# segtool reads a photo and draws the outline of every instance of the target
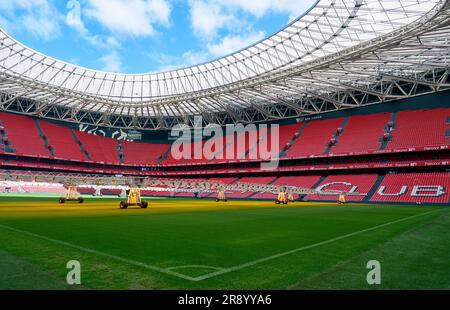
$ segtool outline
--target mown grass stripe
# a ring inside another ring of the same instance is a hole
[[[76,249],[85,252],[101,256],[136,266],[155,271],[187,280],[194,281],[195,279],[189,276],[166,269],[155,266],[132,260],[114,255],[106,253],[92,249],[84,247],[60,240],[51,238],[34,233],[27,231],[11,227],[6,225],[0,224],[0,228],[2,228],[14,232],[26,235],[40,239],[58,244]]]
[[[241,264],[218,271],[214,272],[201,276],[196,277],[192,280],[196,281],[200,281],[221,275],[253,266],[260,263],[266,262],[271,260],[317,247],[331,243],[367,232],[395,224],[415,218],[438,212],[443,210],[434,210],[432,211],[426,212],[407,217],[371,227],[366,229],[361,230],[347,234],[327,240],[302,247],[284,252],[262,258],[245,263]]]

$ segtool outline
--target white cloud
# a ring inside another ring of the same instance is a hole
[[[85,25],[82,16],[82,10],[80,2],[76,0],[70,0],[67,4],[67,9],[69,9],[65,19],[67,25],[77,31],[79,35],[91,45],[102,49],[106,49],[117,48],[121,46],[120,42],[116,38],[112,36],[106,37],[95,34],[95,35],[91,34]]]
[[[247,0],[212,0],[213,3],[224,8],[232,9],[237,10],[241,10],[251,14],[254,16],[259,17],[263,16],[271,12],[280,13],[286,13],[292,16],[298,17],[302,13],[316,1],[312,0]]]
[[[252,33],[248,36],[232,35],[226,36],[220,40],[220,42],[213,44],[208,44],[208,49],[209,53],[215,57],[218,57],[233,53],[252,44],[261,40],[266,36],[264,32],[262,31],[256,33]]]
[[[184,68],[191,66],[200,64],[211,60],[234,52],[244,47],[246,47],[264,38],[266,33],[262,32],[252,33],[248,36],[230,35],[223,38],[216,43],[207,44],[204,49],[197,51],[190,50],[185,52],[181,56],[176,56],[159,53],[152,53],[148,55],[151,60],[159,65],[158,71],[169,71]]]
[[[9,31],[15,32],[18,31],[24,31],[44,40],[49,40],[60,36],[61,34],[59,23],[62,17],[61,15],[50,1],[46,0],[1,0],[0,11],[0,21],[2,26]]]
[[[115,51],[112,52],[107,54],[101,57],[99,60],[103,65],[101,70],[108,72],[115,72],[117,73],[122,71],[122,61],[120,55],[120,54]]]
[[[190,0],[190,11],[192,27],[195,33],[199,36],[203,36],[207,39],[210,39],[216,36],[218,30],[231,23],[234,18],[231,14],[228,14],[222,11],[220,7],[214,4],[214,3],[196,0]]]
[[[151,60],[152,61],[157,63],[159,67],[158,67],[157,71],[169,71],[184,68],[202,63],[210,60],[211,56],[207,51],[194,51],[190,50],[185,52],[181,56],[176,56],[159,53],[151,53],[148,55]]]
[[[305,0],[301,1],[295,0],[189,0],[191,25],[194,32],[197,36],[207,41],[213,40],[221,29],[241,34],[243,30],[252,31],[252,26],[248,17],[260,18],[270,13],[288,14],[291,21],[298,16],[314,3],[314,0]]]
[[[224,56],[237,51],[261,40],[267,35],[262,31],[258,31],[254,28],[255,21],[270,13],[284,14],[289,15],[291,20],[303,13],[316,0],[305,0],[301,1],[287,0],[189,0],[191,26],[194,33],[204,44],[202,51],[194,53],[202,55],[202,62],[208,60]],[[184,60],[183,64],[193,65],[193,63]],[[186,60],[186,55],[182,58]]]
[[[170,24],[170,20],[171,8],[167,0],[86,0],[86,8],[84,9],[86,16],[96,21],[113,33],[134,37],[147,37],[155,34],[154,24],[166,26]]]

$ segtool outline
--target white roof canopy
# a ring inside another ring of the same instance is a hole
[[[384,75],[408,78],[440,68],[448,68],[448,44],[449,32],[445,25],[448,15],[448,0],[320,0],[305,14],[276,34],[238,52],[210,62],[173,71],[143,74],[124,74],[96,71],[60,61],[33,50],[16,41],[0,28],[0,92],[7,96],[5,100],[26,98],[40,103],[41,113],[51,106],[69,109],[72,116],[84,111],[106,114],[100,120],[110,126],[109,116],[121,116],[135,118],[159,118],[152,127],[168,127],[161,118],[183,118],[214,113],[227,113],[231,120],[252,121],[243,119],[238,110],[255,109],[273,119],[285,116],[271,110],[267,106],[282,105],[297,112],[306,111],[300,100],[315,100],[330,96],[330,92],[349,90],[368,91]],[[116,124],[121,127],[142,127],[142,119],[128,120],[122,119],[128,125]],[[53,112],[44,116],[61,118]],[[384,91],[373,91],[375,96],[381,96]],[[423,35],[424,41],[416,40]],[[410,42],[403,47],[401,42]],[[318,113],[322,107],[316,107]],[[331,102],[335,105],[341,101]]]

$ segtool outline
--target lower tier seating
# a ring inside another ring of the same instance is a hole
[[[360,201],[364,200],[367,195],[370,191],[374,185],[377,179],[377,174],[368,174],[366,175],[337,175],[329,176],[322,181],[316,188],[317,190],[330,191],[345,191],[350,193],[347,197],[347,201]],[[312,195],[307,195],[305,200],[311,200],[338,201],[338,195],[319,194]]]
[[[272,185],[289,186],[295,186],[307,188],[312,188],[320,180],[320,176],[285,176],[277,179]],[[251,197],[257,199],[271,199],[275,200],[279,194],[275,192],[276,193],[258,193]],[[293,197],[296,199],[297,197]]]
[[[433,203],[450,205],[450,172],[435,172],[431,173],[406,173],[382,175],[372,174],[332,175],[327,177],[313,176],[254,177],[238,179],[230,177],[226,178],[198,179],[182,179],[182,182],[177,182],[177,189],[171,188],[166,185],[162,184],[142,189],[142,196],[181,197],[187,197],[194,198],[197,191],[191,183],[206,182],[228,184],[232,183],[241,186],[244,190],[246,184],[270,184],[282,186],[294,186],[319,190],[318,194],[311,194],[304,197],[293,196],[295,200],[320,201],[330,201],[335,202],[339,199],[337,194],[326,193],[325,191],[344,191],[349,193],[346,197],[347,201],[366,201],[382,203],[432,204]],[[0,181],[0,192],[39,194],[55,194],[62,195],[66,193],[66,188],[61,183],[49,183],[41,179],[52,175],[47,172],[43,172],[0,170],[3,181]],[[121,195],[125,187],[116,186],[109,187],[96,187],[94,177],[91,184],[88,180],[84,185],[77,188],[82,195],[92,195],[98,192],[104,195]],[[226,191],[226,197],[232,199],[261,199],[274,200],[278,193],[256,193],[250,190]],[[215,198],[217,194],[217,188],[201,193],[200,197],[209,198]],[[11,177],[12,174],[22,176],[18,177]]]
[[[450,203],[450,195],[449,191],[450,187],[450,173],[441,172],[443,173],[426,173],[390,174],[386,175],[380,185],[376,190],[370,201],[385,202],[409,202],[414,203],[418,202],[425,203]]]

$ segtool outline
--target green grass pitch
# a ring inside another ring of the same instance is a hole
[[[148,199],[150,205],[148,209],[119,210],[117,199],[87,199],[85,204],[58,204],[55,198],[27,198],[2,196],[0,200],[0,289],[417,289],[450,289],[450,209],[446,207],[351,204],[344,206],[326,203],[294,203],[287,206],[277,206],[271,202],[230,201],[225,203],[201,200]],[[77,259],[81,264],[81,286],[66,285],[66,262]],[[366,267],[368,260],[378,260],[381,264],[381,285],[369,286],[365,277],[369,271]]]

